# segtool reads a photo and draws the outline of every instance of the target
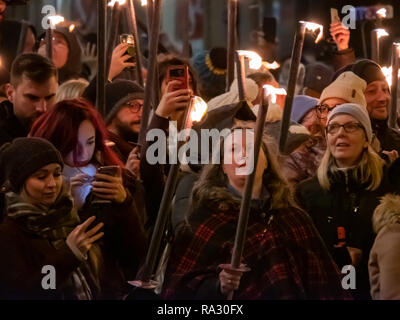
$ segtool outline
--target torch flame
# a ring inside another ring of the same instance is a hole
[[[242,55],[249,59],[249,67],[256,70],[260,69],[262,65],[262,59],[256,52],[244,50],[239,50],[237,51],[239,55]]]
[[[208,107],[208,106],[204,100],[200,97],[198,96],[194,96],[193,99],[191,114],[190,114],[192,122],[200,122],[203,117],[207,111]]]
[[[266,95],[271,97],[271,101],[272,103],[276,103],[277,95],[287,95],[287,93],[285,89],[283,88],[276,88],[270,85],[264,85],[263,88],[265,88],[267,90]]]
[[[377,34],[378,39],[379,39],[384,36],[388,36],[389,35],[385,29],[376,29],[375,32],[376,30]]]
[[[379,18],[386,18],[387,14],[387,12],[386,8],[382,8],[378,10],[377,9],[376,13]]]
[[[381,69],[384,75],[389,86],[393,85],[392,84],[392,66],[388,67],[382,67]],[[399,71],[399,76],[400,74],[400,69]]]
[[[56,16],[49,16],[48,18],[50,21],[51,25],[55,27],[58,24],[65,21],[65,18],[64,17],[59,15],[54,15]]]
[[[75,30],[76,26],[75,24],[71,24],[69,27],[69,32],[71,33]]]
[[[142,7],[147,6],[147,0],[141,0],[141,5]]]
[[[266,69],[270,69],[274,70],[280,68],[280,64],[279,63],[275,61],[272,63],[270,63],[263,61],[262,64]]]
[[[301,21],[301,23],[305,23],[305,26],[306,30],[314,32],[316,32],[316,30],[319,30],[319,32],[315,40],[315,43],[317,43],[322,39],[323,35],[323,26],[319,24],[310,22]]]
[[[110,0],[110,3],[109,1],[108,6],[113,7],[114,7],[114,5],[118,2],[120,6],[124,5],[126,2],[126,0]]]

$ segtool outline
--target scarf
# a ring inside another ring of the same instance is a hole
[[[8,217],[12,220],[26,233],[48,240],[51,245],[58,251],[69,234],[80,222],[77,212],[73,205],[73,201],[67,192],[67,185],[63,184],[62,190],[54,203],[50,206],[35,205],[27,202],[21,195],[10,192],[6,193],[6,205]],[[90,288],[82,270],[86,270],[90,278],[96,279],[88,262],[84,262],[83,264],[73,271],[63,287],[65,299],[92,300],[93,296]]]

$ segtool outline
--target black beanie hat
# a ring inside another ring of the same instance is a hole
[[[338,70],[335,74],[333,78],[332,82],[342,73],[347,71],[351,71],[361,78],[367,82],[367,85],[375,81],[381,80],[386,82],[386,79],[382,71],[380,66],[375,62],[371,60],[367,59],[363,59],[355,63],[350,64]]]
[[[27,178],[41,168],[49,164],[56,163],[60,164],[62,168],[64,164],[61,154],[52,144],[46,140],[41,138],[18,138],[12,141],[14,142],[4,144],[0,149],[1,182],[3,186],[7,180],[9,184],[8,186],[14,193],[19,193]]]
[[[113,119],[124,104],[129,101],[136,99],[144,100],[144,89],[137,83],[133,81],[127,80],[116,80],[106,85],[106,110],[107,114],[106,119],[106,125],[110,124]]]

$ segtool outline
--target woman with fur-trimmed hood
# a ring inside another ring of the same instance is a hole
[[[372,299],[377,300],[400,300],[400,194],[388,194],[382,198],[380,205],[376,207],[372,218],[373,230],[377,235],[369,256],[369,265],[368,265]],[[398,181],[400,158],[393,163],[388,172],[392,182]]]
[[[308,215],[297,207],[292,199],[290,190],[279,172],[277,161],[274,157],[275,147],[268,140],[263,141],[255,176],[247,234],[242,261],[251,271],[244,273],[233,273],[225,269],[221,269],[220,265],[230,261],[244,186],[248,172],[248,153],[254,140],[254,133],[247,124],[233,128],[220,147],[219,164],[210,164],[204,167],[198,182],[194,186],[191,198],[191,211],[186,220],[178,229],[166,272],[162,295],[166,299],[225,299],[230,291],[235,290],[234,299],[342,299],[347,297],[342,290],[339,272]]]

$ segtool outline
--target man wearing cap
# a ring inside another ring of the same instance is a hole
[[[116,80],[106,85],[106,100],[107,115],[105,119],[108,131],[108,136],[110,145],[120,158],[126,165],[129,170],[139,177],[139,166],[140,168],[138,140],[142,115],[142,111],[144,96],[144,90],[140,85],[133,81],[125,80]]]
[[[367,85],[364,92],[367,110],[371,121],[373,132],[380,142],[380,147],[381,155],[386,155],[392,161],[398,157],[398,153],[400,149],[400,132],[388,126],[389,107],[391,103],[390,89],[385,77],[379,65],[371,60],[364,59],[352,64],[348,65],[337,72],[336,76],[339,77],[344,73],[351,71],[365,81]]]

